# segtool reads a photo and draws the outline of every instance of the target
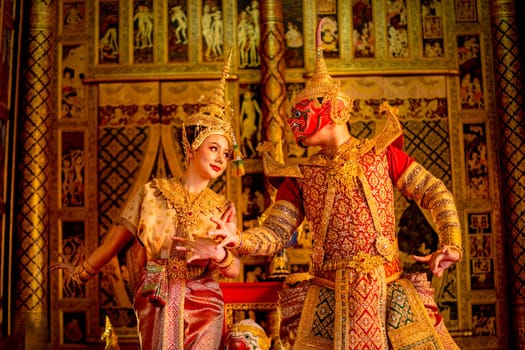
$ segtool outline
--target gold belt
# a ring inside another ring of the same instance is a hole
[[[353,256],[349,259],[336,261],[328,261],[318,264],[312,264],[312,271],[316,272],[320,272],[343,269],[351,269],[357,272],[363,273],[367,273],[376,268],[386,263],[385,258],[379,255],[372,255],[362,252],[360,252]]]
[[[205,266],[187,265],[186,261],[181,260],[176,258],[168,258],[167,261],[163,259],[158,262],[162,265],[165,265],[166,271],[168,278],[173,279],[188,279],[188,280],[196,278],[202,275],[205,270]]]

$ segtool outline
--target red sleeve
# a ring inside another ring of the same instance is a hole
[[[289,202],[302,211],[302,202],[300,193],[295,179],[291,178],[286,178],[281,184],[278,189],[275,200],[284,200]]]
[[[414,162],[414,159],[400,149],[390,144],[387,149],[387,157],[389,168],[389,173],[392,180],[394,184],[398,184],[397,183],[399,179],[411,163]]]

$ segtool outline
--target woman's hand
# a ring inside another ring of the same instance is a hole
[[[210,230],[207,234],[211,239],[220,241],[220,247],[229,248],[237,247],[240,243],[240,238],[237,232],[237,227],[235,218],[236,216],[235,206],[231,203],[220,219],[215,217],[210,219],[218,226],[215,230]]]
[[[438,277],[441,277],[445,269],[449,268],[453,264],[459,261],[461,257],[461,253],[456,249],[450,246],[446,246],[429,255],[425,256],[413,256],[414,259],[419,262],[427,263],[432,273]]]
[[[65,278],[68,278],[80,283],[80,282],[76,273],[75,275],[75,266],[70,263],[62,262],[55,262],[57,263],[52,263],[49,267],[50,271],[64,270],[65,275],[68,276]]]
[[[176,244],[175,249],[179,251],[184,251],[190,253],[190,255],[187,261],[188,264],[194,263],[198,263],[200,261],[204,261],[211,260],[216,262],[220,262],[225,258],[226,254],[225,249],[212,239],[208,238],[198,237],[193,240],[191,240],[175,236],[177,237],[172,237]]]

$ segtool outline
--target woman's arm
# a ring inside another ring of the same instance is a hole
[[[103,243],[84,261],[79,266],[74,266],[69,263],[58,262],[51,265],[50,268],[51,271],[62,269],[76,281],[79,283],[84,283],[95,277],[99,270],[105,265],[134,237],[132,233],[122,225],[116,225],[111,230],[106,237]]]

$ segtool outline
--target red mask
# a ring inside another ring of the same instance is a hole
[[[331,122],[330,113],[331,103],[328,102],[321,104],[315,99],[301,101],[295,105],[292,111],[292,115],[286,120],[291,129],[297,143],[301,145],[303,140],[313,135]]]

